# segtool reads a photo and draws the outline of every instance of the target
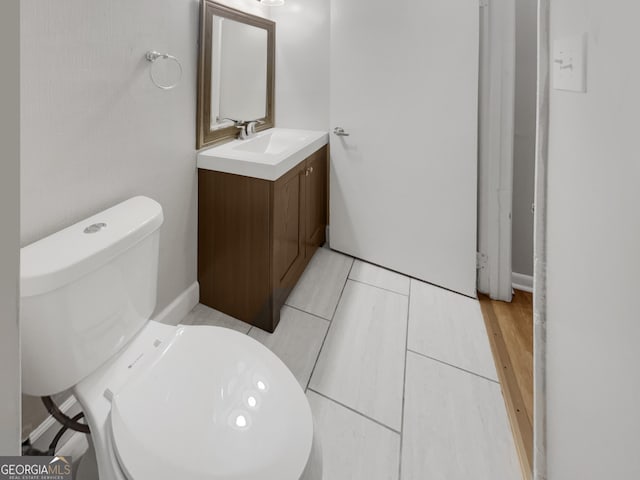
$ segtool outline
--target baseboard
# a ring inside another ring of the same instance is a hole
[[[40,450],[46,451],[55,436],[62,427],[52,416],[48,416],[38,427],[31,432],[29,439],[33,447]],[[59,406],[60,410],[71,418],[81,411],[80,406],[74,397],[71,396]],[[59,443],[59,445],[63,445],[74,432],[66,432]]]
[[[183,318],[199,303],[199,283],[196,281],[184,291],[172,302],[168,306],[153,317],[153,320],[168,325],[178,325]]]
[[[514,289],[529,292],[533,292],[533,276],[529,275],[519,274],[521,273],[512,272],[512,285]]]

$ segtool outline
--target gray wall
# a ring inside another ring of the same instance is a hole
[[[18,308],[19,245],[19,160],[20,156],[19,127],[19,91],[20,87],[19,76],[19,0],[3,0],[0,4],[0,57],[2,61],[2,79],[0,85],[0,143],[2,147],[0,158],[0,356],[0,455],[15,455],[20,453],[20,366]]]
[[[163,204],[165,218],[161,239],[158,298],[158,310],[164,307],[196,280],[196,193],[195,134],[196,68],[199,2],[195,0],[63,0],[55,1],[23,0],[21,20],[22,73],[21,244],[25,245],[138,193],[148,195]],[[185,72],[180,85],[172,91],[161,91],[150,82],[144,53],[151,49],[171,53],[181,60]],[[25,402],[25,430],[29,431],[45,417],[44,411],[38,402]]]
[[[537,58],[536,46],[537,16],[537,2],[533,0],[516,0],[516,75],[514,131],[514,165],[512,219],[512,270],[518,274],[533,275],[533,217],[531,206],[534,200],[535,150],[536,116],[536,80]]]
[[[284,6],[271,8],[271,17],[277,24],[276,57],[276,123],[277,127],[323,130],[329,130],[329,97],[330,15],[330,0],[287,0]]]
[[[588,33],[587,94],[551,90],[548,177],[547,253],[547,452],[549,480],[640,479],[639,433],[640,429],[640,316],[638,305],[640,286],[640,156],[638,143],[640,102],[640,63],[638,57],[640,2],[626,0],[552,0],[551,5],[551,40]]]
[[[21,44],[23,49],[21,66],[24,79],[22,97],[22,246],[135,194],[144,194],[156,199],[163,205],[165,213],[160,256],[158,311],[169,303],[196,279],[196,207],[195,120],[198,20],[199,0],[61,0],[54,2],[23,0]],[[261,6],[254,0],[219,0],[227,5],[258,15],[272,18],[277,22],[276,111],[278,126],[324,129],[328,127],[329,2],[325,0],[302,1],[289,0],[284,7],[269,9]],[[184,75],[180,86],[169,92],[158,90],[148,79],[148,64],[141,58],[148,49],[170,52],[182,60]],[[39,399],[24,397],[24,434],[33,430],[46,416]],[[301,66],[299,62],[309,57],[311,51],[315,61]]]

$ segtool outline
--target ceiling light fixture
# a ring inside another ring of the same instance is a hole
[[[263,5],[268,6],[279,6],[284,5],[284,0],[256,0]]]

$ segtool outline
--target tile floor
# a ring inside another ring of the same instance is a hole
[[[517,480],[522,478],[480,308],[477,301],[323,248],[318,250],[287,302],[275,333],[269,334],[200,304],[183,320],[184,324],[206,324],[224,326],[246,333],[267,346],[283,360],[306,391],[322,441],[324,480]]]

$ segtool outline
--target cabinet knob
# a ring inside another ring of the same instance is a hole
[[[310,167],[309,169],[309,173],[313,173],[314,170],[313,167]]]
[[[309,176],[310,172],[308,167],[305,171],[305,176]]]

